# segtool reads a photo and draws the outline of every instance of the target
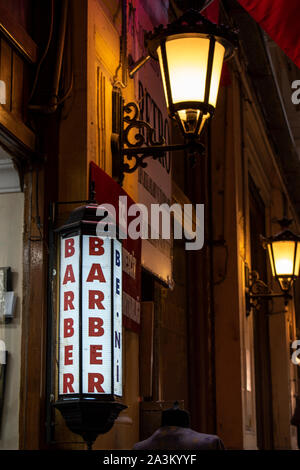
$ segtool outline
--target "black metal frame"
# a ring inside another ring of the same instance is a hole
[[[225,47],[225,56],[224,60],[229,60],[232,56],[237,43],[237,33],[230,28],[224,25],[219,25],[212,22],[207,19],[197,10],[189,9],[183,15],[173,22],[164,27],[161,25],[155,28],[153,32],[146,33],[145,38],[145,44],[150,56],[156,60],[157,60],[157,49],[163,40],[171,36],[191,34],[198,34],[205,38],[213,37]]]
[[[293,297],[287,291],[280,293],[274,293],[268,286],[265,282],[260,279],[257,271],[249,271],[248,265],[245,265],[245,276],[246,298],[246,314],[247,318],[251,313],[251,310],[258,311],[260,307],[262,299],[271,300],[274,298],[283,298],[285,306],[289,303],[287,302]]]
[[[192,155],[197,154],[201,155],[204,151],[204,145],[197,139],[188,139],[182,144],[178,144],[170,145],[166,144],[164,138],[160,137],[156,142],[155,137],[155,130],[151,127],[149,123],[139,119],[140,112],[137,103],[131,102],[126,105],[119,89],[114,89],[112,102],[113,108],[113,116],[111,146],[112,153],[113,176],[121,186],[126,172],[129,174],[135,172],[139,167],[146,168],[148,164],[145,160],[151,157],[155,160],[163,158],[167,152],[184,150]],[[130,132],[136,130],[138,131],[133,135],[134,143],[130,139]],[[131,165],[127,162],[131,162],[134,161]]]

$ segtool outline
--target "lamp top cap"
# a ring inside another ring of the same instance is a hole
[[[288,228],[293,223],[293,219],[291,219],[286,216],[285,216],[281,219],[277,219],[276,221],[280,226],[282,229],[283,230]]]
[[[145,45],[151,57],[157,60],[157,49],[164,40],[171,36],[176,36],[195,33],[194,34],[208,38],[213,37],[225,47],[225,60],[231,58],[237,45],[238,39],[237,32],[232,30],[229,26],[215,24],[206,18],[198,11],[193,9],[189,9],[173,22],[168,24],[167,26],[160,25],[153,30],[155,31],[145,33]]]
[[[267,238],[267,243],[277,242],[284,241],[289,241],[300,242],[300,236],[295,234],[295,233],[288,229],[286,229],[274,235]]]
[[[92,233],[96,233],[96,227],[100,220],[108,215],[110,220],[111,224],[115,223],[114,217],[105,206],[102,206],[93,201],[78,207],[73,210],[70,214],[65,224],[56,230],[59,233],[69,232],[80,228],[83,229],[87,229],[87,232]],[[101,207],[103,215],[99,215]]]
[[[214,0],[175,0],[176,5],[179,9],[183,11],[187,9],[191,9],[191,8],[196,10],[201,11],[207,7]]]

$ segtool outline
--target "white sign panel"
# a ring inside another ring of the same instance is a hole
[[[60,324],[59,328],[60,332],[59,351],[59,395],[66,395],[79,393],[79,265],[80,255],[79,236],[74,236],[65,239],[61,239],[60,290]]]
[[[4,270],[2,269],[0,269],[0,320],[2,320],[4,316],[5,304],[5,281]]]
[[[82,262],[82,375],[83,385],[82,392],[86,394],[112,394],[112,301],[111,292],[112,281],[111,277],[112,267],[111,239],[107,238],[101,238],[83,235]]]
[[[113,297],[114,333],[113,337],[114,359],[114,394],[117,396],[122,396],[122,246],[120,242],[114,239],[113,243],[114,249],[113,262],[114,266],[113,273]]]
[[[82,246],[80,247],[80,235],[61,240],[60,304],[60,316],[59,395],[66,395],[79,393],[91,395],[111,395],[122,396],[122,246],[120,242],[109,238],[85,235],[82,236]],[[80,257],[80,248],[82,252]]]
[[[141,118],[150,124],[155,130],[155,139],[159,140],[160,137],[164,137],[166,142],[169,143],[169,126],[165,100],[159,77],[154,72],[150,64],[146,64],[139,72],[138,95],[138,100],[140,104]],[[172,204],[171,177],[171,157],[168,152],[164,158],[155,160],[150,158],[147,161],[147,169],[139,168],[138,185],[139,192],[138,201],[146,205],[149,214],[151,214],[151,204]],[[168,284],[172,284],[172,239],[165,240],[161,238],[157,240],[153,239],[146,239],[142,240],[142,266],[154,274]]]

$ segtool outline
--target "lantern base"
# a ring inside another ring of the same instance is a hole
[[[63,401],[61,400],[56,402],[54,406],[60,411],[69,429],[73,432],[82,436],[88,446],[88,449],[91,450],[93,444],[99,434],[105,434],[113,427],[114,423],[121,411],[122,411],[128,407],[119,402],[97,401],[90,401],[79,399],[77,400]]]

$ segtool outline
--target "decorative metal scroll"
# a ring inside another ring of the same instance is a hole
[[[134,173],[139,167],[143,168],[147,167],[146,159],[151,157],[155,160],[163,158],[167,152],[180,151],[185,151],[193,162],[196,155],[202,155],[204,151],[204,145],[197,139],[193,138],[187,139],[181,144],[166,144],[163,135],[156,141],[155,131],[149,123],[139,119],[140,113],[138,105],[132,101],[124,106],[124,101],[119,90],[113,90],[113,117],[111,143],[113,170],[113,175],[117,179],[118,183],[122,185],[125,173]]]
[[[250,302],[250,306],[256,308],[254,309],[259,310],[261,305],[261,300],[262,298],[267,296],[268,298],[272,293],[272,292],[265,282],[260,279],[259,276],[258,272],[254,271],[253,271],[249,273],[249,280],[250,284],[249,287]]]
[[[292,297],[287,293],[275,293],[270,289],[266,283],[259,278],[258,272],[254,271],[249,272],[249,281],[248,290],[246,293],[246,308],[247,316],[249,316],[252,308],[257,312],[260,308],[262,299],[266,299],[271,300],[274,298],[280,298],[280,297],[284,298],[285,304],[287,306],[288,300]]]
[[[123,170],[127,173],[133,173],[139,167],[146,168],[147,166],[145,159],[151,156],[154,160],[163,157],[167,149],[160,147],[165,145],[165,140],[162,135],[159,140],[155,140],[155,130],[146,122],[139,119],[140,112],[137,103],[131,102],[124,106],[124,121],[128,125],[124,128],[123,135],[124,143],[127,147],[122,148],[123,157],[124,155],[130,161],[134,158],[135,162],[132,166],[127,163],[123,163]],[[130,133],[135,129],[139,131],[132,136]],[[130,140],[133,138],[133,142]]]
[[[249,291],[251,294],[260,295],[272,294],[272,292],[265,282],[260,279],[257,271],[253,271],[249,274],[250,286]]]

